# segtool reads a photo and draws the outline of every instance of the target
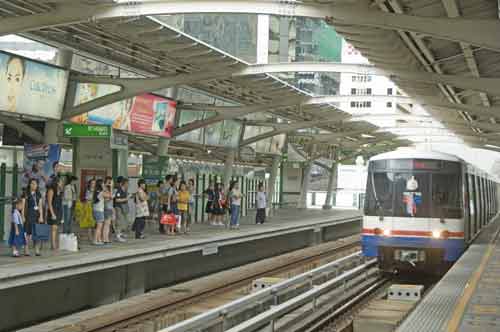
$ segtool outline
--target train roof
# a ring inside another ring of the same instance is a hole
[[[406,148],[404,149],[400,149],[393,151],[380,154],[372,157],[369,161],[392,159],[425,159],[442,160],[458,162],[464,162],[463,160],[453,155],[435,151],[426,150],[410,149]]]

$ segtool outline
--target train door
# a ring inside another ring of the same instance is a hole
[[[484,225],[484,219],[485,221],[484,214],[484,188],[483,179],[480,175],[478,178],[479,205],[480,211],[479,210],[480,220],[480,228],[482,229]]]
[[[463,201],[464,215],[463,213],[464,223],[465,241],[467,242],[470,240],[471,236],[471,215],[470,200],[469,175],[465,169],[465,172],[462,172],[462,176],[463,182],[462,181],[463,195]]]
[[[479,226],[479,217],[478,208],[477,201],[478,203],[477,194],[477,185],[476,176],[472,174],[470,174],[471,196],[471,202],[473,218],[470,223],[473,225],[473,232],[472,236],[473,236],[478,232]]]

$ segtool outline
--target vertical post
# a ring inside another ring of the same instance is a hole
[[[13,196],[17,196],[18,194],[18,167],[17,163],[15,163],[12,168],[12,192]],[[16,153],[18,152],[16,151],[15,151]]]
[[[224,189],[225,191],[229,187],[230,181],[232,177],[233,172],[233,168],[235,159],[236,151],[235,149],[230,149],[226,157],[224,168],[224,172],[223,183]]]
[[[309,155],[309,159],[303,172],[302,186],[300,195],[298,205],[297,207],[301,209],[306,209],[307,207],[307,197],[309,189],[310,180],[310,176],[313,164],[314,158],[316,153],[317,145],[313,144],[311,147]]]
[[[338,165],[336,161],[334,161],[330,170],[329,178],[326,196],[325,202],[323,206],[323,209],[328,210],[332,208],[332,206],[335,206],[336,202],[337,179],[338,175]]]
[[[276,182],[278,175],[279,168],[281,159],[281,156],[277,155],[273,157],[273,158],[270,176],[269,180],[268,195],[268,199],[269,215],[272,216],[274,215],[274,199],[276,188]]]
[[[4,240],[4,230],[5,212],[5,208],[6,200],[5,202],[6,186],[6,164],[2,163],[0,167],[0,199],[2,199],[2,201],[0,204],[0,240]]]
[[[119,175],[119,168],[118,163],[119,165],[118,156],[118,150],[114,149],[112,151],[112,176],[115,182]]]
[[[204,191],[207,187],[206,182],[206,174],[203,174],[202,177],[202,187],[200,191],[202,199],[201,213],[202,215],[201,220],[202,224],[205,220],[205,198]]]

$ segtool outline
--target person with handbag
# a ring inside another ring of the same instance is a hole
[[[134,223],[133,228],[135,232],[135,239],[144,239],[144,231],[146,219],[149,215],[149,209],[148,202],[149,198],[146,189],[146,183],[144,179],[138,180],[138,190],[136,194],[135,200],[136,204],[136,218]]]
[[[63,234],[72,234],[72,226],[73,216],[72,212],[73,202],[73,191],[72,176],[68,174],[65,179],[65,183],[63,197],[63,221],[64,219],[63,228]]]
[[[224,219],[226,204],[226,199],[223,186],[219,183],[218,182],[215,186],[215,191],[214,208],[213,212],[215,216],[215,225],[218,226],[224,226]]]
[[[266,216],[267,200],[267,195],[265,191],[264,190],[264,185],[260,182],[258,186],[258,191],[256,197],[256,205],[257,209],[256,218],[256,224],[264,224]]]
[[[129,183],[127,178],[122,177],[118,177],[117,181],[118,185],[114,198],[114,204],[116,216],[115,220],[115,224],[116,240],[119,242],[126,242],[126,233],[128,229],[129,224],[128,220],[129,210],[128,199],[129,201],[128,187]]]
[[[29,250],[30,242],[32,239],[35,249],[36,255],[40,257],[40,252],[42,241],[37,239],[35,235],[35,228],[37,224],[44,224],[43,215],[43,207],[42,194],[40,193],[37,179],[31,178],[28,183],[25,204],[26,205],[24,209],[26,218],[24,228],[26,234],[26,238],[25,255],[28,256],[30,255]]]
[[[93,193],[93,200],[92,198],[93,206],[93,215],[96,225],[93,245],[100,246],[104,245],[103,238],[103,229],[105,221],[105,209],[104,186],[104,182],[102,179],[98,179],[96,183],[95,189]]]
[[[55,178],[51,183],[47,192],[47,222],[51,227],[51,250],[58,250],[59,248],[58,229],[63,220],[63,193],[64,183],[61,178]]]

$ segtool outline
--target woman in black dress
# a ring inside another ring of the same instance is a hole
[[[34,228],[36,223],[44,223],[43,216],[43,211],[42,196],[39,190],[38,185],[38,181],[33,178],[29,180],[26,196],[25,217],[25,223],[24,228],[25,228],[27,244],[25,245],[26,254],[29,255],[29,243],[32,238]],[[40,257],[40,252],[42,241],[37,241],[34,237],[33,240],[36,255]]]
[[[214,183],[210,182],[208,188],[205,190],[204,194],[207,196],[207,200],[205,210],[208,216],[208,222],[212,225],[214,225],[214,213],[213,215],[214,209],[215,193],[213,184]]]
[[[47,192],[47,222],[51,227],[51,250],[59,250],[58,232],[58,228],[62,221],[63,217],[63,193],[64,183],[61,178],[54,178]]]

